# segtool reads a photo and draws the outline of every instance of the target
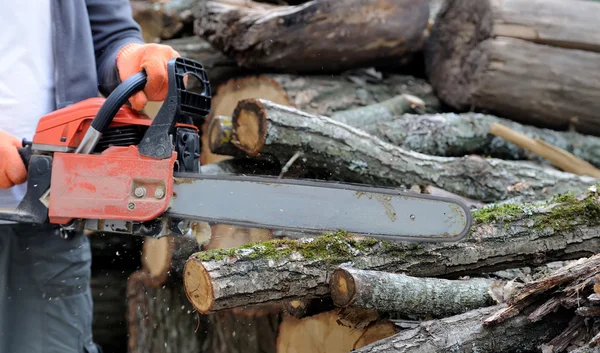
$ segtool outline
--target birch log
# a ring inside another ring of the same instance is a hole
[[[232,116],[233,130],[232,142],[249,156],[272,156],[284,165],[298,150],[304,153],[305,167],[324,170],[335,179],[372,185],[405,186],[415,184],[430,184],[461,196],[477,200],[492,202],[518,196],[526,196],[532,199],[543,198],[547,195],[569,191],[581,192],[598,180],[591,177],[579,176],[542,167],[527,162],[490,159],[472,155],[459,158],[430,156],[396,147],[360,130],[323,116],[309,114],[300,110],[259,99],[246,99],[239,102]]]
[[[442,113],[438,114],[406,114],[389,121],[382,119],[376,122],[373,134],[397,146],[425,154],[441,156],[463,156],[469,154],[477,154],[502,159],[517,160],[538,158],[529,157],[529,153],[504,139],[494,136],[489,133],[492,124],[497,123],[532,138],[537,138],[569,152],[582,159],[587,161],[596,166],[600,166],[600,138],[595,136],[581,134],[574,131],[558,131],[520,124],[507,119],[501,118],[492,115],[477,113]]]
[[[429,17],[429,2],[424,0],[363,0],[351,2],[332,0],[314,0],[298,6],[276,6],[249,0],[219,0],[202,2],[196,12],[195,33],[229,56],[235,59],[239,66],[263,71],[313,73],[341,72],[349,69],[391,64],[402,65],[414,53],[421,50]]]
[[[523,266],[532,266],[551,261],[574,259],[600,251],[600,201],[596,192],[591,192],[583,199],[567,196],[533,204],[512,204],[483,208],[473,212],[474,224],[469,234],[461,242],[448,244],[443,243],[409,244],[383,242],[370,238],[358,238],[343,234],[328,234],[313,239],[293,240],[276,240],[229,249],[220,249],[198,253],[191,256],[185,265],[184,283],[187,296],[199,312],[216,311],[240,306],[302,298],[308,300],[330,295],[329,285],[331,272],[341,263],[348,263],[356,269],[401,272],[416,277],[433,276],[456,277],[462,275],[470,275]]]
[[[329,285],[332,299],[338,307],[350,307],[374,310],[381,312],[393,312],[412,317],[421,317],[440,318],[460,314],[470,310],[496,304],[489,293],[491,286],[502,286],[491,279],[481,278],[475,278],[463,280],[452,280],[429,277],[423,278],[379,271],[362,270],[344,267],[340,267],[333,271]]]
[[[535,0],[448,0],[440,9],[424,49],[427,75],[439,97],[450,106],[458,110],[482,109],[518,122],[560,130],[573,127],[579,132],[595,135],[600,135],[600,122],[597,113],[600,108],[600,28],[597,24],[597,15],[600,11],[600,3],[591,1]]]

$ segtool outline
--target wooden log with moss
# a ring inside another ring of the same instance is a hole
[[[373,343],[355,351],[357,353],[393,352],[412,353],[438,353],[446,352],[469,353],[475,352],[484,353],[523,351],[534,351],[551,337],[559,333],[564,325],[568,324],[568,319],[558,313],[553,314],[546,320],[534,323],[529,322],[524,314],[513,318],[504,324],[490,329],[482,325],[482,320],[495,310],[501,309],[502,305],[498,305],[473,310],[457,315],[437,320],[430,320],[422,322],[416,328],[404,330],[397,334]]]
[[[566,130],[571,127],[585,134],[600,135],[600,128],[597,113],[600,107],[600,28],[596,25],[600,2],[577,0],[568,1],[558,0],[533,1],[529,0],[478,1],[468,0],[447,0],[440,9],[424,49],[427,74],[439,97],[454,109],[462,111],[481,109],[522,123],[559,130]]]
[[[395,312],[410,317],[419,317],[440,318],[460,314],[470,310],[496,304],[490,293],[491,286],[502,286],[501,281],[484,278],[475,278],[456,280],[452,280],[430,277],[415,277],[401,274],[370,270],[362,270],[346,267],[341,267],[334,270],[331,276],[329,287],[333,302],[340,307],[348,307],[375,310],[381,312]]]
[[[551,261],[572,259],[592,254],[600,250],[600,199],[593,189],[581,199],[567,194],[539,203],[497,205],[473,211],[474,223],[470,232],[461,242],[449,243],[402,244],[352,236],[342,232],[309,239],[293,240],[276,240],[234,248],[200,252],[191,256],[185,266],[184,284],[187,296],[199,312],[209,312],[246,305],[291,300],[298,298],[311,299],[330,295],[329,284],[331,273],[342,263],[350,263],[352,267],[365,270],[372,269],[396,273],[401,272],[411,276],[441,276],[451,279],[463,275],[472,275],[521,266],[529,266]]]
[[[459,158],[432,156],[418,153],[394,146],[362,131],[324,116],[316,115],[261,99],[246,99],[239,102],[232,116],[233,130],[232,142],[249,156],[271,156],[283,165],[300,150],[304,154],[303,163],[306,168],[320,170],[338,180],[375,185],[406,187],[415,184],[431,184],[458,195],[478,200],[492,202],[518,196],[525,196],[532,199],[541,199],[549,195],[570,191],[581,192],[594,183],[598,179],[558,171],[523,161],[508,161],[472,155]]]
[[[376,126],[372,128],[374,135],[397,146],[425,154],[441,156],[463,156],[469,154],[478,154],[495,158],[511,160],[538,159],[532,156],[526,151],[512,143],[489,133],[492,124],[497,123],[530,137],[539,139],[569,152],[582,159],[587,161],[596,166],[600,166],[600,138],[594,136],[581,134],[574,131],[559,131],[520,124],[511,120],[481,113],[442,113],[438,114],[406,114],[389,121],[382,119],[376,122]]]
[[[229,56],[236,59],[238,66],[266,71],[302,73],[337,73],[349,69],[393,64],[400,66],[415,53],[421,50],[429,17],[429,2],[424,0],[363,0],[351,3],[333,0],[314,0],[298,6],[277,6],[249,0],[213,0],[201,2],[195,14],[195,33]]]

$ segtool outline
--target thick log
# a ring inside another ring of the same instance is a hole
[[[476,154],[488,156],[495,158],[517,160],[526,159],[539,160],[514,144],[489,133],[492,124],[497,123],[532,138],[539,139],[571,153],[595,166],[600,167],[600,138],[594,136],[581,134],[574,131],[558,131],[520,124],[507,119],[480,113],[445,113],[426,115],[406,114],[389,121],[382,119],[378,123],[373,134],[397,146],[425,154],[443,156],[463,156],[469,154]]]
[[[600,30],[596,24],[596,15],[600,10],[600,3],[590,1],[534,0],[508,0],[500,1],[448,0],[440,9],[424,49],[427,75],[439,97],[450,106],[461,111],[476,108],[522,123],[564,131],[571,126],[581,133],[600,135],[600,125],[597,115],[600,105]]]
[[[429,2],[424,0],[363,0],[356,2],[347,2],[331,0],[314,0],[298,6],[276,6],[248,0],[219,0],[201,2],[195,14],[195,33],[208,41],[215,47],[236,60],[239,66],[266,71],[297,73],[338,73],[349,69],[393,64],[400,66],[422,48],[429,17]]]
[[[257,76],[248,76],[232,79],[218,87],[214,96],[210,115],[203,125],[201,164],[215,163],[227,159],[227,156],[212,153],[208,145],[208,137],[207,128],[213,116],[231,116],[236,106],[240,100],[250,98],[262,98],[279,104],[292,106],[311,113],[329,115],[335,112],[345,111],[382,102],[403,94],[418,97],[425,103],[425,112],[436,112],[440,110],[440,103],[438,98],[434,95],[431,87],[425,80],[403,75],[387,75],[383,77],[379,74],[370,70],[357,70],[339,75],[313,75],[265,74]]]
[[[501,286],[502,284],[491,279],[477,278],[462,280],[452,280],[429,277],[423,278],[379,271],[362,270],[344,267],[340,267],[333,271],[329,285],[332,299],[337,306],[369,309],[384,312],[400,313],[404,316],[423,318],[440,318],[460,314],[470,310],[496,304],[489,293],[491,286]]]
[[[492,328],[485,327],[480,323],[485,317],[495,310],[499,310],[499,306],[493,306],[474,310],[458,315],[436,320],[422,322],[417,328],[405,330],[391,337],[373,343],[355,351],[357,353],[393,352],[412,353],[448,353],[452,352],[461,353],[485,353],[535,351],[539,345],[545,342],[551,337],[559,333],[570,320],[559,314],[554,314],[546,320],[534,323],[530,323],[524,315],[516,317],[507,322],[503,325]]]
[[[164,288],[147,287],[146,271],[140,270],[131,275],[128,284],[128,297],[129,353],[170,353],[175,352],[216,353],[276,353],[278,328],[282,318],[277,314],[248,316],[229,311],[208,315],[201,315],[197,313],[186,298],[181,285],[174,284]]]
[[[491,202],[518,196],[526,196],[533,199],[546,197],[546,195],[570,191],[581,192],[598,180],[591,177],[579,176],[538,166],[528,162],[488,159],[473,155],[459,158],[432,156],[422,154],[396,147],[360,130],[323,116],[309,114],[300,110],[259,99],[247,99],[239,102],[232,117],[233,127],[233,143],[250,156],[272,156],[284,164],[298,151],[304,152],[304,163],[307,168],[324,169],[333,178],[346,181],[389,186],[403,186],[415,184],[431,184],[458,195],[478,200]]]
[[[463,275],[478,275],[503,269],[534,265],[555,260],[568,260],[596,253],[600,248],[600,200],[594,191],[582,199],[566,195],[536,204],[511,204],[484,208],[473,211],[474,224],[469,234],[458,243],[443,243],[407,244],[378,241],[371,238],[356,238],[343,233],[330,234],[310,239],[294,240],[279,240],[247,245],[234,249],[218,249],[194,254],[189,258],[184,271],[184,283],[187,296],[199,312],[209,312],[247,305],[291,300],[299,298],[308,299],[329,296],[330,275],[340,263],[348,263],[356,269],[401,272],[411,276],[424,277],[442,276],[450,279]]]
[[[277,353],[298,353],[303,352],[326,353],[346,353],[391,336],[399,331],[392,322],[383,320],[377,321],[366,327],[351,327],[340,324],[339,310],[331,310],[300,319],[290,316],[284,317],[281,323],[277,340]]]
[[[151,43],[180,36],[187,32],[193,32],[193,14],[191,9],[195,0],[173,0],[163,1],[141,0],[130,0],[133,18],[140,25],[145,42]]]

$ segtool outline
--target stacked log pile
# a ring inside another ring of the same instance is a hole
[[[131,270],[127,284],[128,352],[541,352],[594,351],[600,343],[600,192],[595,188],[600,178],[600,117],[600,30],[596,24],[600,2],[584,0],[314,0],[310,1],[240,0],[131,0],[132,8],[147,41],[165,43],[206,66],[213,93],[211,114],[197,125],[202,128],[202,172],[344,181],[457,198],[471,207],[474,223],[467,237],[456,243],[406,243],[381,241],[340,231],[321,235],[298,234],[276,229],[253,229],[221,224],[199,224],[196,238],[176,237],[143,240],[139,271]]]

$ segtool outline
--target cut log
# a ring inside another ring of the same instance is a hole
[[[285,317],[280,326],[277,341],[277,353],[299,353],[303,352],[322,353],[346,353],[391,336],[399,331],[393,324],[387,321],[379,321],[365,328],[352,328],[339,323],[339,310],[332,310],[301,319],[290,316]]]
[[[146,285],[152,287],[159,287],[164,285],[168,282],[177,281],[181,281],[184,264],[190,255],[201,250],[201,246],[195,238],[177,235],[164,237],[158,239],[147,237],[144,243],[142,259],[142,268],[147,269],[148,273]],[[208,233],[210,232],[210,227],[206,224]],[[205,240],[211,239],[209,234],[208,235]]]
[[[219,0],[202,2],[198,7],[194,30],[197,35],[207,40],[215,47],[236,60],[239,66],[266,71],[297,73],[338,73],[349,69],[393,64],[400,66],[422,48],[429,17],[429,2],[424,0],[363,0],[351,3],[333,0],[314,0],[298,6],[276,6],[248,0]]]
[[[245,316],[229,311],[208,315],[199,315],[186,299],[181,284],[163,288],[153,288],[145,286],[148,280],[144,278],[147,274],[144,270],[140,270],[131,275],[128,284],[129,353],[167,353],[176,352],[217,353],[275,353],[278,328],[281,321],[280,315]]]
[[[463,156],[469,154],[477,154],[502,159],[509,159],[513,160],[528,159],[539,160],[512,143],[490,134],[490,129],[493,123],[501,124],[528,137],[542,140],[567,151],[595,166],[600,167],[600,138],[571,131],[558,131],[520,124],[511,120],[480,113],[446,113],[426,115],[406,114],[389,121],[379,120],[373,134],[397,146],[425,154],[441,156]]]
[[[249,98],[262,98],[279,104],[292,106],[316,114],[330,114],[379,103],[403,94],[419,97],[425,104],[425,112],[436,112],[440,110],[440,102],[433,92],[431,87],[425,80],[403,75],[390,75],[383,77],[369,70],[356,70],[335,76],[327,75],[309,75],[301,76],[285,74],[266,74],[233,79],[215,89],[214,97],[210,115],[203,126],[201,163],[205,164],[214,163],[228,158],[223,155],[216,155],[211,152],[208,143],[207,128],[213,116],[231,116],[237,104],[241,100]]]
[[[357,353],[393,352],[412,353],[448,353],[452,352],[461,353],[470,353],[474,352],[485,353],[527,351],[535,351],[539,345],[546,342],[548,338],[560,333],[564,325],[568,324],[569,320],[559,314],[554,314],[546,320],[531,324],[524,315],[512,319],[501,326],[486,329],[480,322],[494,310],[498,310],[500,306],[492,306],[473,310],[466,313],[442,319],[422,322],[417,328],[405,330],[391,337],[380,340],[355,351]]]
[[[460,158],[430,156],[396,147],[362,131],[326,117],[309,114],[300,110],[259,99],[247,99],[239,102],[232,116],[233,128],[233,143],[249,156],[272,156],[284,165],[298,150],[304,153],[304,163],[307,168],[324,169],[334,179],[373,185],[402,186],[417,184],[431,184],[458,195],[478,200],[491,202],[518,196],[542,199],[548,195],[570,191],[581,192],[598,180],[592,177],[580,176],[540,167],[529,162],[486,159],[479,156],[467,156]]]
[[[450,106],[460,111],[476,108],[485,110],[521,123],[561,130],[571,127],[585,134],[600,135],[600,122],[596,114],[600,107],[600,30],[596,24],[596,14],[600,12],[600,3],[588,1],[536,0],[511,0],[497,1],[447,0],[440,10],[424,48],[427,75],[439,97]]]
[[[358,308],[375,310],[381,312],[389,312],[398,313],[404,316],[418,318],[440,318],[460,314],[470,310],[496,304],[490,294],[490,287],[503,285],[491,279],[475,278],[464,280],[451,280],[435,278],[423,278],[378,271],[361,270],[352,268],[340,267],[333,271],[329,285],[332,299],[337,306]]]
[[[291,300],[301,298],[306,300],[329,296],[330,275],[340,263],[350,263],[352,267],[365,270],[373,269],[419,277],[443,276],[449,278],[464,275],[471,275],[559,260],[568,260],[596,253],[600,250],[600,200],[595,192],[591,192],[583,199],[565,196],[534,204],[510,204],[473,210],[474,224],[469,234],[458,243],[403,244],[378,241],[371,238],[358,238],[342,233],[325,235],[311,239],[293,240],[277,240],[256,244],[250,244],[234,249],[218,249],[194,254],[187,261],[184,272],[184,283],[187,296],[198,312],[210,312],[247,305]]]

